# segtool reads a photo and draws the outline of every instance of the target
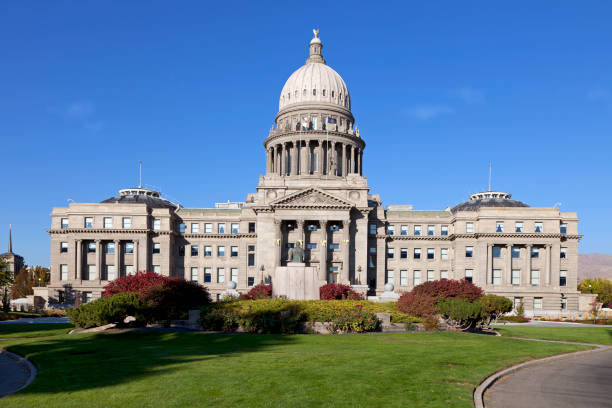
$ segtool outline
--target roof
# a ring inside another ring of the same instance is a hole
[[[155,191],[139,187],[137,188],[120,190],[119,195],[117,196],[111,197],[105,200],[101,201],[101,203],[132,204],[144,204],[151,208],[163,208],[176,209],[178,206],[168,200],[161,198],[160,193]]]
[[[454,213],[460,211],[477,211],[481,208],[486,207],[528,207],[530,206],[520,201],[510,199],[512,195],[508,193],[487,191],[489,192],[476,193],[471,195],[469,200],[457,205],[450,210]]]

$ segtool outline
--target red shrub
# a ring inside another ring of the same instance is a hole
[[[403,294],[399,299],[397,305],[399,310],[410,315],[422,317],[434,314],[436,309],[435,303],[442,298],[450,299],[455,298],[462,298],[471,301],[481,298],[483,295],[483,290],[472,283],[464,279],[460,280],[448,280],[444,280],[428,281],[416,286],[409,292]]]
[[[323,300],[350,299],[354,300],[361,299],[361,296],[357,293],[348,285],[333,283],[329,283],[320,287],[320,299]]]
[[[103,296],[111,296],[118,293],[129,292],[138,293],[140,297],[144,291],[151,287],[160,286],[172,278],[152,272],[140,271],[135,274],[122,277],[109,282],[104,288]]]
[[[192,309],[197,309],[210,303],[210,297],[207,289],[194,282],[185,280],[182,278],[174,277],[168,279],[160,285],[152,285],[144,289],[139,296],[148,310],[154,320],[164,320],[179,319],[183,318],[186,312]]]
[[[262,283],[260,283],[249,290],[249,292],[240,296],[241,299],[249,300],[262,299],[272,298],[272,284],[267,285]]]

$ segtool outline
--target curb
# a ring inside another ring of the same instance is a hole
[[[475,408],[485,408],[484,401],[484,394],[488,388],[490,388],[496,381],[505,376],[514,373],[519,370],[535,365],[551,361],[574,357],[590,353],[598,352],[610,349],[610,346],[591,344],[590,345],[598,348],[595,349],[562,354],[520,363],[492,374],[480,383],[475,390],[473,396],[473,401]]]
[[[25,367],[29,374],[27,379],[21,386],[14,390],[4,395],[0,395],[0,399],[6,396],[17,392],[25,388],[31,384],[34,380],[37,374],[37,370],[35,366],[28,360],[26,358],[19,355],[11,352],[4,349],[0,349],[0,354],[3,354],[14,360],[17,364]]]

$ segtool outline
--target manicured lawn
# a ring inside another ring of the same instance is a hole
[[[46,324],[42,323],[34,324],[16,324],[0,324],[0,339],[7,338],[19,338],[26,337],[30,338],[37,337],[54,336],[68,333],[74,326],[70,324]]]
[[[363,335],[221,335],[198,333],[139,332],[67,335],[4,342],[0,345],[28,357],[38,366],[39,374],[34,383],[23,391],[0,400],[2,407],[232,407],[425,407],[471,407],[473,388],[490,373],[523,360],[582,349],[578,346],[523,341],[491,336],[456,333],[369,334]]]
[[[494,328],[503,336],[523,337],[553,340],[558,340],[612,345],[612,328],[602,327],[535,327],[513,326],[508,326],[500,327],[498,326]]]

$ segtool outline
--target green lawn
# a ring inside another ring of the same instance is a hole
[[[19,324],[11,323],[9,324],[0,324],[0,339],[13,338],[21,338],[25,337],[29,338],[60,335],[68,333],[74,326],[70,324],[47,324],[43,323],[33,324]],[[1,342],[0,346],[2,346]]]
[[[121,333],[65,335],[5,341],[0,345],[28,357],[39,367],[39,374],[34,383],[23,391],[0,400],[0,407],[188,407],[194,406],[237,407],[428,407],[471,407],[473,387],[492,372],[520,361],[585,348],[579,346],[522,341],[499,337],[461,333],[414,333],[347,335],[220,335],[200,333],[127,332]]]
[[[599,344],[605,344],[612,345],[612,328],[602,327],[535,327],[513,326],[503,326],[505,327],[496,326],[495,329],[503,336],[521,337],[579,342]]]

